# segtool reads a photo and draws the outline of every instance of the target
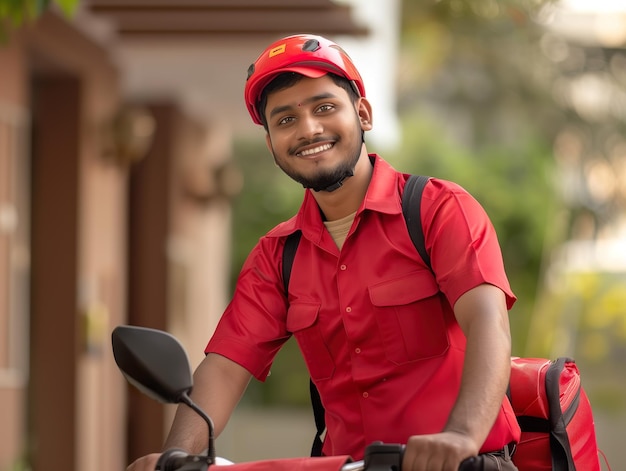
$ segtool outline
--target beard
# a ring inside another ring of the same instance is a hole
[[[309,188],[317,192],[322,191],[333,191],[340,187],[345,178],[353,176],[356,165],[360,157],[363,140],[363,134],[361,134],[361,140],[356,142],[354,146],[348,150],[348,157],[336,165],[332,168],[319,169],[315,174],[307,176],[282,163],[273,152],[275,162],[283,172],[295,181],[299,183],[305,188]]]
[[[274,157],[277,164],[290,178],[299,183],[305,188],[310,188],[317,192],[325,190],[330,191],[339,187],[341,182],[348,177],[353,176],[355,167],[360,155],[360,145],[359,150],[353,153],[353,156],[349,159],[341,162],[333,168],[325,169],[321,169],[313,175],[306,176],[282,164]]]

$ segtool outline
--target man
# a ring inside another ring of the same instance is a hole
[[[320,36],[296,35],[272,43],[249,69],[244,98],[253,121],[265,127],[267,145],[276,163],[287,175],[307,188],[299,214],[268,232],[251,252],[239,276],[235,294],[206,349],[207,356],[195,371],[193,398],[214,420],[217,435],[221,432],[252,376],[264,381],[277,350],[294,334],[325,406],[327,430],[322,453],[329,455],[349,455],[360,460],[367,445],[374,441],[406,444],[402,471],[455,471],[463,459],[478,455],[478,469],[516,470],[509,457],[509,447],[519,439],[519,428],[505,394],[510,371],[510,335],[507,310],[515,300],[506,277],[495,232],[482,208],[466,191],[452,183],[432,178],[425,188],[421,202],[422,226],[434,276],[418,255],[410,239],[401,210],[401,197],[407,177],[375,154],[369,156],[362,136],[372,128],[372,111],[361,77],[342,48]],[[193,411],[180,407],[165,445],[199,453],[207,442],[206,425]],[[281,274],[283,246],[288,235],[298,230],[302,232],[286,295]],[[128,468],[133,471],[153,469],[158,454],[142,458]]]

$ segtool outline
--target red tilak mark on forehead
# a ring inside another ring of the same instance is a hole
[[[300,103],[299,102],[297,106],[300,107],[303,105]]]

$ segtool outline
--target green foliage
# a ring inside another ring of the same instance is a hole
[[[17,29],[21,26],[35,20],[48,9],[55,5],[66,16],[70,17],[78,4],[78,0],[0,0],[0,38],[7,36],[9,32]]]
[[[234,214],[233,229],[233,265],[232,276],[236,277],[248,254],[259,238],[279,223],[287,219],[296,213],[301,203],[303,195],[303,188],[291,180],[275,165],[261,135],[258,140],[240,140],[235,143],[234,153],[237,165],[242,169],[244,181],[244,189],[234,202],[233,207]],[[232,278],[232,287],[236,279]]]
[[[558,355],[574,356],[585,378],[585,387],[592,402],[597,408],[616,413],[626,411],[626,377],[623,373],[623,366],[626,359],[626,274],[617,272],[589,271],[573,271],[565,272],[556,271],[550,274],[544,295],[540,297],[537,309],[541,314],[533,317],[528,345],[528,351],[537,356],[554,357]]]
[[[615,356],[622,358],[626,355],[626,275],[619,273],[593,271],[572,271],[555,275],[548,286],[550,296],[543,297],[541,302],[546,304],[546,315],[537,318],[532,327],[532,341],[528,343],[530,349],[544,356],[555,356],[555,350],[568,351],[578,350],[585,361],[595,368],[607,362],[610,357]]]

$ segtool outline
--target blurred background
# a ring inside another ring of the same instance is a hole
[[[511,313],[514,355],[575,358],[595,413],[598,441],[614,471],[626,470],[619,458],[626,417],[626,5],[622,0],[341,0],[0,0],[0,419],[0,471],[111,470],[161,446],[175,407],[160,405],[129,387],[112,361],[110,331],[120,323],[166,329],[182,341],[194,368],[231,294],[240,265],[260,236],[299,209],[303,190],[276,169],[264,145],[264,132],[250,122],[241,96],[247,68],[267,44],[283,35],[304,32],[326,35],[342,44],[361,70],[374,111],[374,130],[366,136],[369,151],[380,153],[398,169],[457,181],[484,205],[498,231],[511,284],[519,299]],[[315,430],[308,397],[308,376],[294,342],[289,341],[278,357],[267,383],[253,383],[217,446],[218,454],[238,461],[308,455]]]

